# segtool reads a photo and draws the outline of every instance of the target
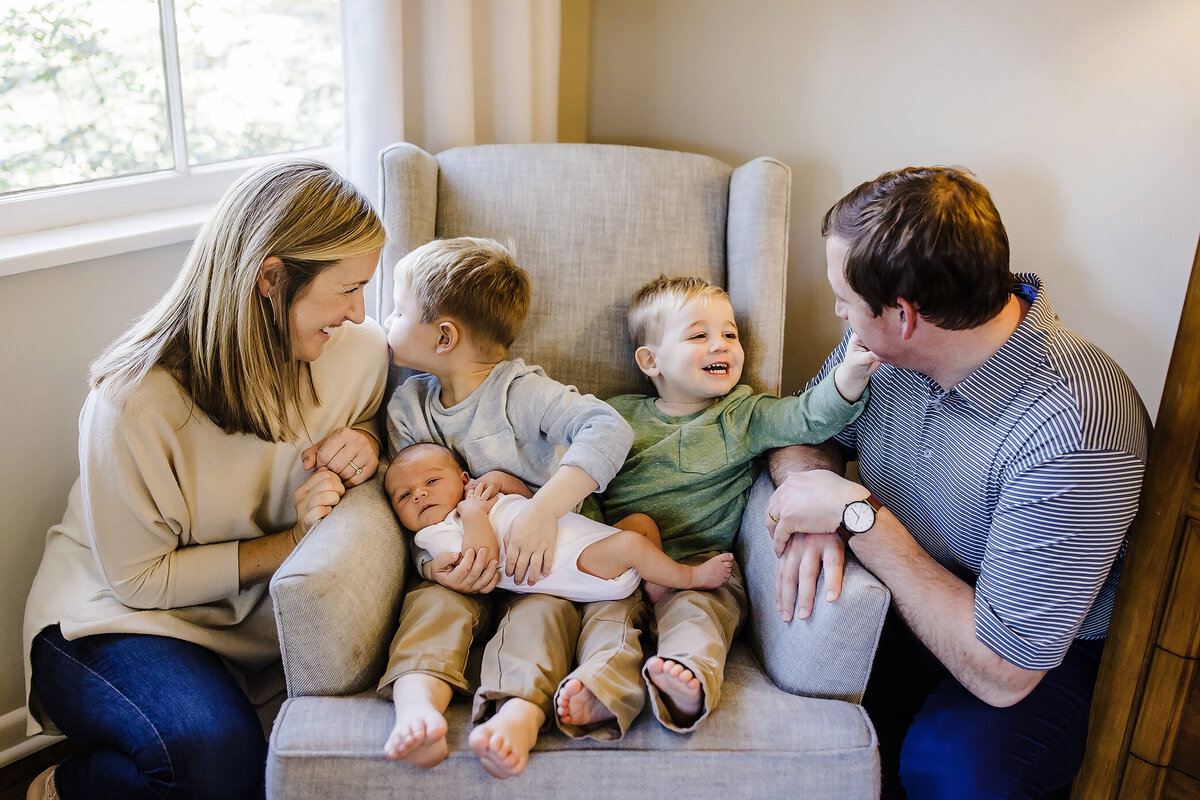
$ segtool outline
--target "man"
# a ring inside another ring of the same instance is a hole
[[[1126,376],[1102,351],[1060,325],[1038,276],[1010,274],[1008,238],[988,191],[960,169],[909,168],[862,184],[828,210],[822,227],[836,312],[883,362],[872,379],[865,413],[833,441],[817,447],[798,446],[773,453],[770,470],[778,486],[768,505],[768,522],[780,559],[776,596],[785,620],[810,615],[818,571],[824,565],[829,600],[840,593],[842,548],[836,531],[859,560],[888,586],[894,599],[864,701],[880,737],[885,797],[934,798],[1041,797],[1071,782],[1081,760],[1093,687],[1124,552],[1125,533],[1136,511],[1150,428],[1144,407]],[[845,457],[857,458],[861,485],[841,477]],[[841,360],[845,340],[824,365],[821,376]]]

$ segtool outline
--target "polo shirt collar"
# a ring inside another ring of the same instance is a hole
[[[1021,273],[1016,276],[1017,284],[1014,291],[1027,300],[1032,296],[1032,302],[1024,318],[1000,349],[953,390],[968,404],[974,407],[993,422],[997,422],[1038,366],[1046,361],[1053,328],[1058,324],[1057,317],[1050,304],[1040,278],[1034,273]]]

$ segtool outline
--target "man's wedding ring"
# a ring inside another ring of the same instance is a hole
[[[779,518],[773,513],[772,512],[768,512],[768,516],[770,520],[774,523],[778,523],[779,522]]]

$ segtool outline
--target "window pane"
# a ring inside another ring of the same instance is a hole
[[[340,145],[343,124],[338,9],[336,0],[176,0],[177,24],[189,159],[195,165],[321,146]]]
[[[46,187],[173,168],[157,4],[144,0],[17,0],[0,6],[0,193]]]

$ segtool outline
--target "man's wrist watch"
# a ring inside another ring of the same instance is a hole
[[[874,526],[878,512],[882,507],[882,503],[869,492],[865,499],[854,501],[845,505],[842,515],[842,520],[837,531],[843,540],[848,543],[851,536],[867,532]]]

